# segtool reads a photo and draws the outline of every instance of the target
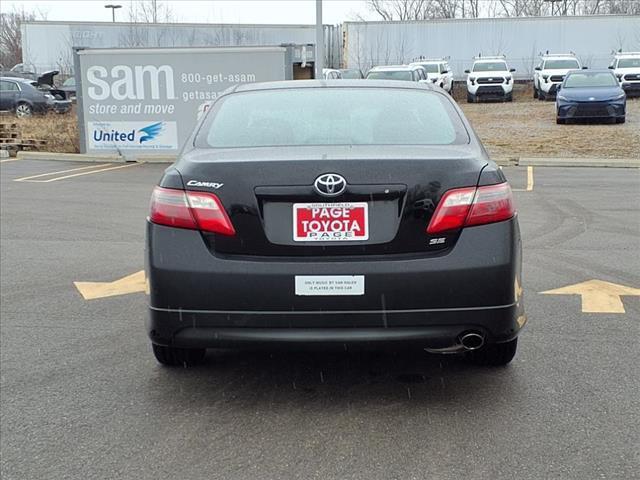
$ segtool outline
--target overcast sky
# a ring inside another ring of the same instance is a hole
[[[310,24],[315,22],[315,0],[179,0],[168,1],[158,0],[159,4],[163,3],[168,5],[176,21],[181,22],[224,23],[269,23]],[[59,21],[111,21],[111,10],[104,8],[105,4],[120,4],[124,7],[116,11],[116,20],[126,21],[131,0],[107,0],[103,1],[89,0],[0,0],[0,11],[4,12],[16,9],[37,10],[46,15],[46,20]],[[375,20],[376,16],[368,8],[365,0],[323,0],[323,24],[337,24],[347,20],[356,20],[358,15],[366,19]]]

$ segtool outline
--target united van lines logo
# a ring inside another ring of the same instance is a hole
[[[177,137],[177,127],[176,122],[161,122],[88,122],[89,149],[100,150],[135,149],[177,150],[178,146]]]

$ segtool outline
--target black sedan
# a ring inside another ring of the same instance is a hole
[[[608,70],[599,70],[585,71],[569,71],[560,87],[556,98],[556,120],[559,125],[572,120],[608,120],[624,124],[626,111],[626,94],[619,84],[614,74]]]
[[[410,82],[345,80],[339,81],[297,81],[242,85],[221,95],[200,121],[178,161],[167,169],[153,193],[147,227],[145,264],[150,294],[150,313],[147,330],[157,361],[170,366],[201,362],[207,348],[299,344],[346,346],[354,343],[416,345],[431,352],[464,354],[478,365],[505,365],[516,354],[517,338],[525,323],[521,282],[521,239],[511,189],[499,167],[491,161],[457,104],[438,87]]]

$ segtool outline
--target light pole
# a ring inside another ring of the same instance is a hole
[[[112,9],[112,20],[115,24],[115,10],[123,7],[121,6],[123,5],[109,4],[104,6],[105,8],[109,8]]]
[[[322,79],[322,72],[324,65],[324,32],[322,18],[322,0],[316,0],[316,27],[315,36],[316,40],[315,59],[315,79]]]

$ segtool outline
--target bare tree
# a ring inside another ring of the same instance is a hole
[[[37,11],[32,11],[18,10],[14,9],[12,12],[0,13],[0,63],[7,68],[9,68],[23,61],[22,50],[21,23],[46,19],[44,13]]]
[[[128,12],[129,22],[136,23],[170,23],[176,20],[174,13],[167,3],[154,0],[137,0],[130,3]]]
[[[398,20],[402,21],[415,20],[423,20],[432,18],[432,0],[368,0],[368,5],[370,9],[378,14],[383,20],[388,21]]]

